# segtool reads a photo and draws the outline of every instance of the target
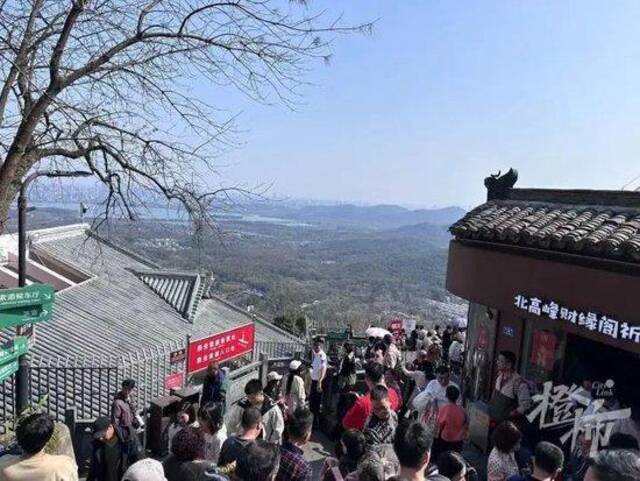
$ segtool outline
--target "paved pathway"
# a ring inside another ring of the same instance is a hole
[[[333,442],[322,433],[315,430],[310,441],[304,448],[305,458],[309,461],[313,469],[313,481],[318,481],[320,472],[325,459],[329,456],[333,456]]]

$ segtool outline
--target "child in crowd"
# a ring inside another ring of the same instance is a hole
[[[382,444],[392,444],[398,422],[397,414],[391,408],[388,388],[382,385],[377,385],[371,391],[372,409],[372,413],[365,424],[364,433],[368,446],[374,446]]]

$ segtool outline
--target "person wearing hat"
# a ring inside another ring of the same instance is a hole
[[[126,456],[123,442],[118,436],[115,428],[108,417],[98,417],[94,423],[93,430],[92,452],[91,456],[89,472],[86,479],[88,481],[119,481],[122,477],[127,467]]]
[[[159,461],[152,459],[143,459],[131,465],[124,474],[122,481],[167,481],[164,472],[163,466]]]
[[[306,406],[306,395],[304,381],[301,371],[303,366],[301,361],[297,360],[292,360],[289,364],[289,372],[284,378],[282,384],[282,393],[284,398],[285,408],[285,415],[289,416],[299,408],[302,408]]]
[[[273,400],[278,402],[280,397],[280,383],[283,377],[275,371],[272,371],[267,374],[267,383],[264,389],[264,394]]]

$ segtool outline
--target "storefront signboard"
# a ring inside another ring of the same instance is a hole
[[[220,362],[226,361],[243,355],[252,352],[254,347],[255,331],[255,324],[250,324],[236,328],[201,339],[189,343],[187,357],[187,374],[191,374],[206,369],[209,363],[214,360]]]
[[[608,411],[604,409],[605,399],[591,399],[583,395],[580,388],[575,385],[570,386],[562,385],[553,386],[552,381],[543,384],[543,392],[533,396],[534,408],[527,416],[528,421],[532,423],[538,420],[537,426],[540,430],[549,429],[565,428],[566,432],[559,438],[564,445],[570,440],[571,452],[575,449],[578,438],[582,435],[591,440],[591,455],[595,456],[600,448],[608,446],[613,427],[616,422],[630,418],[631,414],[630,408]],[[613,387],[613,381],[607,381],[607,384]]]
[[[536,297],[531,297],[520,294],[514,297],[514,305],[519,309],[539,317],[547,317],[553,320],[559,320],[568,322],[593,332],[597,332],[601,334],[612,338],[640,344],[640,326],[633,325],[626,321],[615,319],[607,315],[599,313],[581,311],[573,308],[553,301],[549,301]]]

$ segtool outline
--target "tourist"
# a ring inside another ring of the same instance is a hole
[[[509,421],[504,421],[496,427],[493,433],[493,442],[494,446],[489,455],[487,469],[487,481],[505,481],[511,477],[519,474],[519,470],[515,455],[516,451],[519,449],[522,436],[520,431],[515,424]]]
[[[434,450],[433,455],[436,459],[442,452],[449,451],[462,452],[463,443],[468,433],[469,424],[467,415],[463,407],[458,404],[460,396],[460,391],[455,385],[449,385],[446,390],[447,404],[441,407],[438,411],[438,436],[434,443]]]
[[[370,393],[373,388],[378,385],[384,386],[384,367],[374,361],[369,361],[365,367],[365,381],[369,390],[367,394],[359,397],[355,403],[347,412],[342,421],[343,429],[356,429],[362,431],[368,418],[371,414],[372,410],[372,402]],[[394,389],[389,391],[389,400],[392,409],[397,412],[401,406],[400,399]]]
[[[373,348],[373,355],[372,360],[378,364],[385,366],[385,359],[387,348],[386,344],[382,341],[377,341]]]
[[[464,354],[464,345],[462,342],[460,333],[456,332],[453,336],[452,342],[448,350],[448,355],[450,366],[455,375],[460,375],[463,364]]]
[[[636,481],[640,480],[640,457],[637,452],[626,450],[605,450],[600,452],[591,462],[585,477],[585,481]]]
[[[0,481],[40,481],[44,480],[67,481],[78,481],[78,473],[75,461],[70,457],[63,455],[50,455],[45,453],[44,449],[54,433],[55,428],[53,419],[48,414],[33,414],[20,421],[16,431],[16,440],[23,454],[19,456],[7,455],[0,458]]]
[[[344,343],[342,348],[343,352],[337,371],[337,384],[338,392],[343,393],[351,391],[354,387],[356,383],[356,369],[355,350],[352,342],[348,341]]]
[[[401,352],[396,345],[393,337],[390,333],[384,336],[383,341],[386,347],[386,350],[384,358],[384,364],[387,369],[395,370],[401,360]]]
[[[123,381],[121,385],[122,389],[116,395],[112,405],[111,420],[119,435],[127,447],[128,459],[128,463],[134,463],[143,456],[143,450],[138,438],[137,429],[141,427],[133,400],[133,395],[136,388],[136,384],[134,380],[128,379]]]
[[[327,356],[323,349],[324,341],[321,337],[314,339],[311,368],[311,385],[309,397],[310,407],[314,417],[315,427],[319,426],[322,403],[322,388],[323,382],[326,376],[328,365],[328,361]]]
[[[280,384],[283,376],[275,371],[272,371],[267,374],[267,383],[264,389],[264,394],[276,402],[279,402],[280,398]]]
[[[144,459],[135,463],[129,467],[122,477],[122,481],[167,481],[164,474],[163,464],[158,461],[153,459]]]
[[[364,433],[368,446],[374,446],[384,444],[391,444],[398,424],[397,414],[393,412],[390,405],[388,388],[382,385],[377,385],[372,388],[370,394],[372,405],[372,412],[365,424]]]
[[[248,407],[243,412],[241,419],[241,427],[238,433],[227,438],[222,445],[218,461],[218,465],[222,467],[235,463],[237,459],[239,452],[250,443],[254,442],[262,436],[263,427],[262,422],[262,416],[259,410],[253,407]]]
[[[173,441],[171,454],[163,462],[163,467],[167,481],[204,481],[211,464],[204,459],[204,448],[205,440],[203,431],[193,426],[187,426],[176,434]]]
[[[367,361],[373,359],[374,355],[374,349],[377,342],[377,338],[372,336],[368,337],[368,342],[367,347],[364,354],[364,359]]]
[[[438,473],[451,481],[477,481],[478,478],[475,469],[469,466],[463,456],[459,452],[451,451],[446,451],[437,456],[437,465]]]
[[[285,408],[285,413],[287,416],[291,414],[301,407],[306,407],[306,396],[304,382],[301,371],[302,366],[302,362],[298,360],[292,360],[289,364],[289,373],[284,377],[282,387],[282,394],[284,398]]]
[[[531,398],[529,388],[526,382],[515,372],[516,362],[516,357],[514,353],[510,351],[500,351],[497,362],[498,375],[496,379],[495,389],[490,402],[490,415],[492,426],[496,426],[506,420],[521,421],[525,413],[531,405]]]
[[[447,325],[442,335],[442,345],[444,357],[445,360],[448,360],[449,349],[453,341],[453,329],[451,325]]]
[[[400,477],[412,481],[449,481],[445,477],[433,472],[427,474],[426,471],[430,461],[430,453],[432,442],[432,436],[428,429],[419,422],[414,422],[401,424],[396,431],[393,444],[394,450],[400,464]]]
[[[222,408],[223,415],[226,404],[226,376],[222,369],[221,370],[217,361],[211,360],[207,368],[207,373],[204,380],[200,404],[203,405],[210,403],[218,403]]]
[[[407,400],[406,405],[410,406],[417,395],[424,390],[427,384],[427,381],[424,368],[424,363],[426,362],[427,354],[426,350],[420,350],[417,354],[416,361],[415,359],[412,371],[405,366],[401,364],[401,370],[406,377],[413,382],[413,388]]]
[[[234,474],[234,481],[274,481],[276,475],[279,467],[280,456],[278,446],[259,440],[248,445],[240,451],[237,461],[236,468]]]
[[[518,475],[508,478],[508,481],[560,481],[562,478],[562,471],[564,463],[564,455],[561,449],[550,442],[542,441],[536,445],[534,452],[533,465],[533,469],[532,473],[524,475]]]
[[[278,405],[270,398],[264,394],[262,385],[259,379],[253,379],[248,381],[245,387],[245,397],[236,404],[230,411],[227,422],[227,433],[236,434],[240,432],[242,418],[244,411],[247,407],[255,407],[261,412],[263,421],[263,440],[277,444],[281,444],[284,428],[284,420],[282,412]]]
[[[217,464],[219,459],[221,448],[227,437],[227,432],[224,424],[223,413],[221,407],[218,403],[211,402],[201,407],[198,413],[198,424],[204,435],[205,444],[204,447],[204,459]]]
[[[87,475],[86,481],[119,481],[127,468],[127,461],[126,454],[123,443],[118,437],[115,428],[108,417],[99,417],[94,421],[92,448],[89,471]]]
[[[448,400],[446,395],[446,391],[449,386],[454,386],[459,389],[457,385],[450,380],[450,372],[448,367],[444,366],[439,366],[436,370],[436,379],[430,381],[424,390],[413,399],[413,408],[418,412],[424,414],[430,412],[437,413],[438,408],[447,404]],[[456,402],[461,405],[461,398]]]
[[[181,403],[177,411],[172,416],[167,430],[168,434],[168,450],[171,451],[172,441],[174,436],[191,422],[192,422],[191,415],[193,408],[191,403],[185,401]]]
[[[280,462],[278,472],[276,476],[276,481],[311,481],[312,475],[311,465],[305,460],[304,455],[303,448],[309,440],[312,432],[313,424],[313,415],[310,410],[303,408],[298,408],[287,421],[286,432],[286,439],[280,448]]]
[[[592,440],[587,438],[584,433],[578,435],[576,442],[576,446],[571,453],[564,469],[563,476],[563,481],[584,481],[587,469],[588,469],[590,460],[590,453],[592,442]]]
[[[348,430],[343,432],[336,446],[336,458],[330,457],[326,458],[320,473],[320,481],[340,481],[340,477],[345,478],[351,473],[355,472],[360,461],[367,452],[367,445],[365,437],[362,432],[355,430]]]

